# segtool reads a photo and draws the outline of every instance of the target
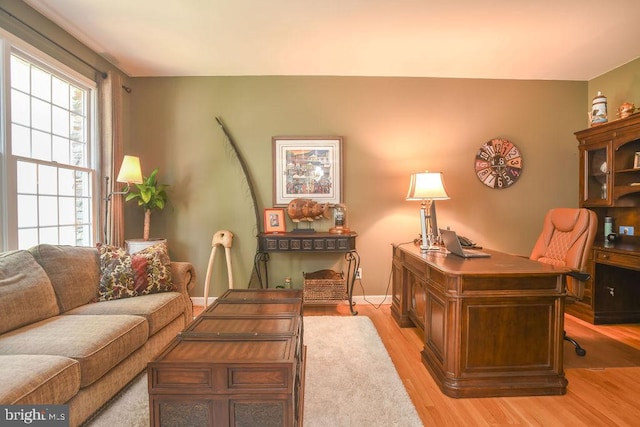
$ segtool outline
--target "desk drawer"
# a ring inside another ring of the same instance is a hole
[[[616,253],[605,251],[595,250],[595,262],[598,263],[606,264],[640,270],[640,257],[636,256]]]
[[[406,256],[403,261],[404,261],[404,265],[407,269],[415,274],[421,275],[425,278],[427,278],[429,274],[429,270],[430,270],[428,266],[422,259],[411,256]]]

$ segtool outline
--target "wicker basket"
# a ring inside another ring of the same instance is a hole
[[[332,270],[321,270],[310,273],[303,273],[304,280],[303,301],[306,303],[328,303],[342,301],[347,299],[347,288],[343,273],[338,273]]]

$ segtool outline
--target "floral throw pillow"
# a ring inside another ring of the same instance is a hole
[[[172,282],[170,264],[166,243],[162,242],[146,248],[132,255],[128,254],[125,249],[103,244],[98,244],[101,272],[97,301],[104,301],[162,292],[173,291],[174,289]]]

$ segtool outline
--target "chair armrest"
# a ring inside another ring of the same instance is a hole
[[[572,270],[564,274],[567,276],[566,284],[567,296],[566,303],[573,303],[582,300],[584,293],[585,282],[589,280],[592,277],[589,273],[577,270]]]
[[[185,310],[186,322],[189,323],[193,318],[193,304],[189,292],[195,287],[196,277],[195,267],[189,262],[185,262],[171,261],[171,267],[172,281],[176,292],[182,293],[185,304]]]
[[[592,277],[589,273],[580,271],[571,271],[565,274],[577,280],[582,282],[587,281]]]

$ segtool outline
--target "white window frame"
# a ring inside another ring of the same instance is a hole
[[[99,145],[97,119],[97,86],[95,82],[85,76],[0,28],[0,251],[4,251],[18,249],[17,185],[16,170],[18,158],[11,155],[11,135],[10,114],[11,102],[10,67],[11,53],[19,52],[35,64],[50,72],[62,75],[77,82],[81,86],[87,89],[87,158],[88,162],[87,167],[91,172],[91,240],[90,245],[94,245],[98,240],[100,229],[100,196]]]

